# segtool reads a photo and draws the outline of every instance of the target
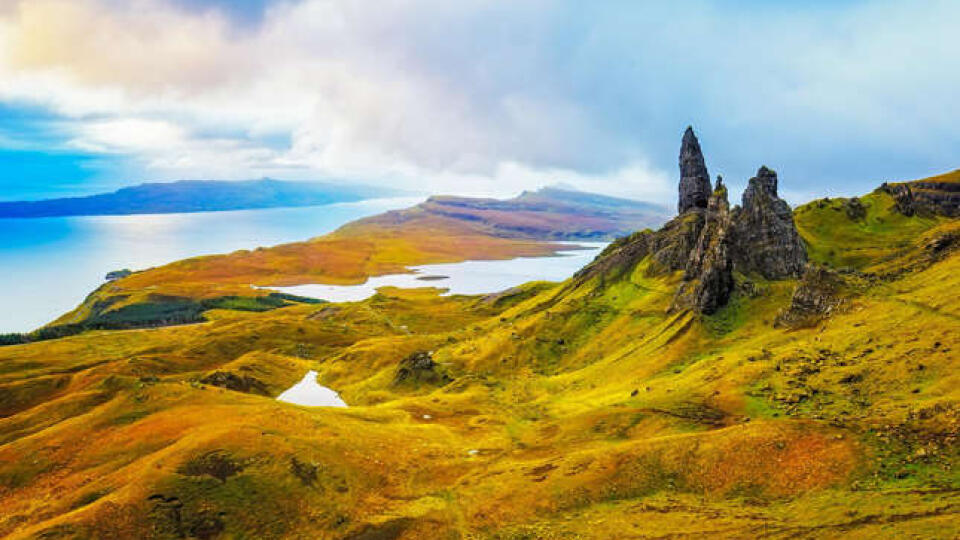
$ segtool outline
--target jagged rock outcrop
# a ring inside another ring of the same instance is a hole
[[[709,176],[699,142],[692,128],[688,127],[683,136],[679,160],[679,165],[681,173],[678,213],[682,215],[689,210],[695,208],[706,208],[712,190]]]
[[[699,143],[689,127],[683,138],[680,163],[679,209],[681,213],[657,231],[645,230],[614,241],[589,265],[574,276],[573,287],[599,276],[601,282],[618,280],[629,274],[642,260],[649,257],[648,275],[659,275],[684,270],[683,281],[674,298],[670,310],[691,309],[704,314],[713,313],[725,305],[736,288],[734,272],[759,275],[766,279],[783,279],[800,277],[807,260],[806,248],[796,228],[790,206],[778,196],[778,179],[776,173],[766,167],[761,167],[744,192],[741,206],[730,210],[727,190],[719,176],[715,190],[711,189]]]
[[[762,165],[755,176],[751,178],[742,198],[742,207],[735,209],[733,217],[735,232],[734,266],[737,271],[745,274],[756,273],[768,279],[782,279],[801,276],[807,259],[806,249],[797,231],[790,206],[778,196],[778,180],[776,172]]]
[[[108,272],[105,276],[105,281],[115,281],[129,276],[133,274],[133,270],[125,269]]]
[[[648,273],[652,275],[674,272],[685,268],[691,252],[696,246],[705,222],[705,209],[696,208],[674,218],[657,231],[646,229],[621,238],[612,243],[592,262],[574,275],[575,283],[583,282],[595,276],[601,276],[605,279],[614,280],[618,279],[631,270],[639,262],[649,256],[651,263]]]
[[[879,188],[893,197],[895,202],[897,211],[907,216],[920,215],[940,215],[950,217],[960,217],[960,181],[938,181],[932,178],[931,180],[889,184],[885,183]],[[959,171],[936,178],[944,178],[956,176]]]
[[[794,292],[789,307],[780,313],[775,321],[775,325],[793,328],[811,326],[828,316],[842,304],[840,293],[844,283],[842,279],[838,273],[825,267],[811,263],[806,265],[804,273]]]
[[[671,309],[692,308],[701,313],[712,314],[727,303],[735,286],[733,274],[733,261],[731,256],[732,224],[726,188],[718,177],[717,186],[709,199],[703,228],[694,249],[690,252],[684,272],[684,280],[677,292]]]
[[[647,229],[618,239],[612,243],[590,264],[574,275],[575,282],[581,282],[598,275],[606,279],[616,279],[638,262],[648,256],[652,257],[651,273],[670,272],[685,269],[691,252],[696,246],[705,222],[705,215],[712,189],[701,148],[692,127],[688,127],[683,136],[679,160],[680,174],[678,215],[666,223],[661,229],[654,231]]]

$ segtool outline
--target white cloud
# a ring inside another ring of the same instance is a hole
[[[669,200],[679,133],[687,122],[706,125],[708,163],[736,178],[749,176],[761,161],[792,166],[785,177],[817,174],[839,159],[864,160],[841,151],[848,146],[889,158],[892,147],[916,162],[939,163],[955,148],[958,112],[945,110],[960,79],[960,60],[952,53],[953,23],[960,11],[950,2],[932,0],[910,4],[882,1],[794,9],[767,5],[736,9],[703,0],[671,4],[547,2],[384,0],[374,3],[343,0],[289,0],[271,6],[258,26],[237,28],[215,11],[184,11],[163,0],[19,0],[0,8],[0,101],[41,105],[62,116],[71,147],[132,156],[151,178],[284,176],[353,178],[439,191],[506,192],[561,180],[589,189]]]
[[[135,151],[149,153],[161,153],[169,151],[181,151],[187,136],[185,130],[180,127],[164,121],[135,119],[114,119],[80,124],[76,137],[70,141],[71,145],[80,149],[102,153]]]

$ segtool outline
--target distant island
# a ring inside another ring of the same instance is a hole
[[[243,181],[190,180],[165,183],[147,183],[120,189],[114,192],[89,196],[29,201],[0,202],[0,218],[28,218],[77,216],[182,213],[311,206],[401,195],[400,191],[394,189],[320,182],[308,182],[262,179]]]
[[[489,236],[547,241],[609,241],[637,230],[661,225],[669,219],[670,210],[658,204],[585,192],[557,186],[547,186],[534,191],[524,191],[519,196],[509,199],[478,198],[437,195],[412,208],[393,211],[363,219],[343,227],[348,228],[373,224],[388,228],[417,221],[432,223],[431,219],[445,219],[443,227],[449,227],[451,222],[467,224]]]

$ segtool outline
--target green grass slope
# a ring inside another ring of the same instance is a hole
[[[649,259],[562,284],[534,284],[490,297],[438,296],[434,289],[386,290],[365,302],[315,305],[297,303],[266,312],[211,310],[204,324],[143,330],[89,332],[68,338],[0,348],[0,534],[15,538],[648,538],[653,537],[954,538],[960,535],[960,331],[960,252],[957,220],[897,215],[887,194],[876,192],[860,199],[866,212],[846,213],[847,201],[817,201],[796,210],[797,224],[814,260],[842,270],[844,302],[827,317],[800,328],[777,325],[778,316],[790,304],[796,281],[743,281],[729,304],[711,316],[667,311],[681,276],[651,272]],[[299,407],[272,399],[312,369],[351,406],[345,409]]]

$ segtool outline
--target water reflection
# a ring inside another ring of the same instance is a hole
[[[203,213],[22,219],[0,219],[0,289],[4,297],[4,309],[0,310],[0,333],[31,330],[48,322],[79,304],[87,294],[103,283],[104,275],[109,271],[123,268],[142,269],[197,255],[228,252],[302,240],[330,232],[348,221],[416,204],[420,199],[396,198],[309,207]]]
[[[606,244],[602,243],[579,243],[584,249],[565,251],[554,257],[538,257],[488,261],[469,261],[458,263],[425,265],[412,267],[413,274],[396,274],[369,278],[366,283],[349,286],[313,284],[285,287],[270,287],[270,289],[308,297],[318,298],[335,302],[358,301],[373,296],[378,288],[389,286],[403,288],[437,287],[446,290],[445,294],[480,294],[497,292],[535,280],[563,281],[591,261]],[[445,279],[423,281],[424,277],[440,277]]]
[[[310,370],[301,381],[278,396],[277,400],[299,405],[314,406],[343,407],[347,407],[347,405],[340,397],[338,393],[331,389],[318,384],[316,380],[317,372]]]

